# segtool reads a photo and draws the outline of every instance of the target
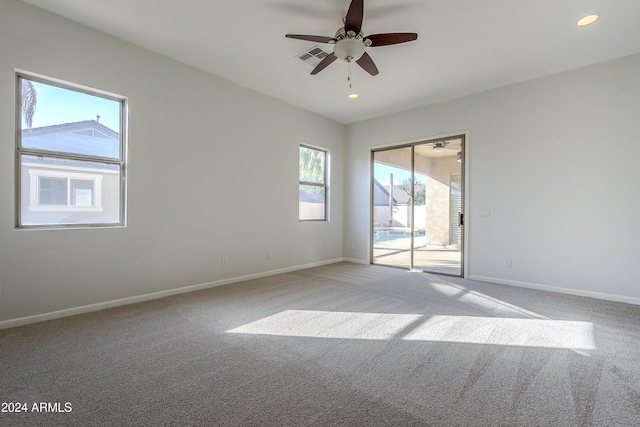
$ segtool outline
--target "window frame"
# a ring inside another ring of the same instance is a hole
[[[127,199],[127,150],[128,146],[127,135],[127,98],[100,90],[44,76],[17,70],[15,74],[15,141],[16,147],[15,154],[15,229],[67,229],[90,228],[113,228],[126,227]],[[22,146],[22,79],[109,100],[119,103],[119,157],[104,157],[95,155],[63,152],[59,151],[26,147]],[[102,177],[96,174],[73,171],[69,171],[62,173],[49,170],[29,170],[28,182],[24,183],[22,178],[23,172],[23,156],[45,157],[75,161],[82,161],[115,166],[119,177],[118,222],[61,223],[59,222],[43,224],[23,224],[22,198],[23,184],[27,185],[30,199],[25,207],[29,211],[48,211],[99,212],[103,210],[102,203]],[[92,206],[82,205],[70,205],[69,201],[71,196],[67,193],[68,205],[40,205],[38,200],[39,196],[39,177],[46,177],[61,178],[63,174],[68,181],[67,187],[72,179],[93,180],[94,184],[93,196],[94,200]]]
[[[322,219],[318,219],[314,218],[304,219],[300,217],[300,195],[298,198],[298,205],[299,209],[298,214],[298,221],[303,222],[314,221],[327,222],[330,220],[329,215],[330,187],[329,183],[330,175],[330,150],[312,145],[300,143],[298,147],[298,167],[299,183],[298,187],[299,191],[302,185],[321,187],[324,189],[324,210]],[[324,153],[324,166],[323,183],[304,181],[301,179],[300,168],[300,148],[304,148]]]

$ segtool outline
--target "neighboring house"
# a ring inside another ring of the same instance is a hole
[[[390,197],[392,200],[391,205],[404,205],[408,203],[409,199],[409,195],[398,185],[394,185],[393,192],[391,195],[389,185],[384,185],[374,178],[373,193],[374,206],[390,206]]]
[[[105,223],[116,222],[119,217],[119,206],[120,190],[118,165],[80,159],[76,160],[46,156],[24,155],[22,159],[21,192],[22,224],[65,223]],[[22,146],[26,148],[107,158],[119,158],[120,142],[119,134],[95,120],[84,121],[22,130]]]
[[[411,196],[405,192],[400,185],[394,185],[392,190],[388,185],[384,185],[374,178],[373,185],[374,217],[374,227],[406,227],[408,223],[408,212],[407,207]],[[402,220],[398,221],[399,217]]]

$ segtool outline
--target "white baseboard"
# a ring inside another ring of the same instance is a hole
[[[365,260],[349,258],[343,258],[343,261],[346,262],[354,263],[359,264],[368,265],[370,264],[369,261]]]
[[[231,278],[156,292],[135,296],[93,304],[24,317],[0,321],[0,330],[60,318],[121,306],[157,299],[179,294],[191,292],[234,283],[300,270],[346,261],[353,262],[342,258],[333,259],[258,273]]]
[[[631,304],[640,305],[640,298],[629,297],[612,294],[559,287],[538,284],[497,278],[474,275],[467,277],[471,280],[508,285],[513,286],[552,292],[578,296]]]

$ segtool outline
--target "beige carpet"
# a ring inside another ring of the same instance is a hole
[[[640,418],[640,307],[404,271],[386,267],[340,263],[143,303],[0,331],[0,401],[6,411],[11,403],[26,403],[27,412],[0,412],[1,426],[156,426],[160,425],[251,426],[638,426]],[[35,411],[43,401],[48,412]]]

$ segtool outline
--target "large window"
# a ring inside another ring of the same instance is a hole
[[[303,145],[300,145],[299,150],[299,220],[303,221],[312,220],[324,221],[328,219],[328,195],[329,191],[328,180],[328,154],[326,150]]]
[[[113,226],[125,225],[125,144],[124,129],[125,107],[123,98],[102,93],[97,91],[25,75],[18,73],[17,78],[17,122],[19,130],[17,134],[17,226],[22,228],[33,227]]]

